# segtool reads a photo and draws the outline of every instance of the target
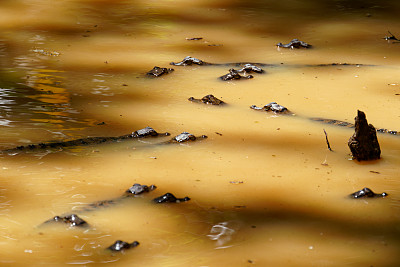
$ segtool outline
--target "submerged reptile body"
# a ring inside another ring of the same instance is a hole
[[[351,128],[355,128],[355,124],[343,121],[333,119],[319,118],[310,118],[310,120],[327,124],[344,127]],[[378,128],[375,130],[379,133],[387,133],[393,135],[398,135],[398,131],[385,129],[386,128]]]
[[[212,63],[201,60],[193,57],[187,56],[180,62],[171,62],[170,65],[179,66],[190,66],[194,65],[207,66],[220,66],[239,67],[249,72],[248,66],[253,66],[252,71],[260,73],[264,71],[257,67],[279,67],[283,66],[292,67],[326,67],[349,66],[358,67],[365,66],[375,66],[371,65],[352,63],[345,63],[347,62],[342,63],[338,62],[332,63],[310,64],[286,64],[282,63],[276,64],[271,63],[253,62],[239,62],[217,63]]]
[[[142,138],[146,137],[169,136],[169,133],[158,133],[152,127],[147,127],[142,129],[135,131],[130,134],[123,135],[119,136],[103,137],[91,137],[76,139],[68,141],[52,142],[47,142],[36,144],[31,144],[23,146],[18,146],[14,148],[3,150],[2,152],[8,153],[26,151],[31,151],[39,149],[58,149],[74,147],[79,146],[90,145],[94,145],[106,143],[117,142],[132,139]]]
[[[322,123],[338,126],[346,127],[350,128],[354,128],[355,126],[355,124],[343,121],[333,119],[319,118],[315,117],[317,118],[310,118],[310,120]]]
[[[276,103],[277,102],[271,102],[262,107],[258,107],[255,105],[250,106],[250,108],[255,110],[269,112],[276,114],[292,115],[296,115],[295,114],[285,107]],[[316,117],[305,117],[310,120],[318,122],[331,125],[344,127],[351,128],[355,128],[355,124],[344,121],[333,119],[322,118]],[[393,135],[397,135],[399,131],[384,129],[386,128],[378,128],[375,130],[379,133],[387,133]]]

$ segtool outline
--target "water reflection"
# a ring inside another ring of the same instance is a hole
[[[2,157],[2,162],[11,169],[0,174],[7,191],[0,189],[0,212],[16,221],[3,220],[0,226],[4,254],[0,261],[32,262],[53,265],[103,263],[121,259],[121,265],[164,266],[211,266],[217,262],[221,266],[235,266],[255,262],[260,266],[285,266],[291,258],[293,265],[365,265],[389,265],[384,260],[398,256],[398,197],[396,142],[385,138],[386,157],[372,168],[384,174],[373,178],[367,165],[350,164],[339,144],[347,145],[342,130],[330,130],[330,137],[337,150],[329,156],[329,166],[321,167],[326,148],[321,129],[308,123],[289,119],[250,113],[249,105],[265,100],[283,102],[304,114],[316,113],[339,119],[353,117],[346,111],[369,107],[371,116],[383,112],[376,107],[386,106],[382,123],[395,123],[395,105],[386,105],[399,100],[381,96],[387,83],[397,83],[396,74],[387,69],[379,80],[374,76],[381,68],[359,69],[359,84],[345,77],[355,74],[346,70],[295,69],[283,68],[251,81],[228,83],[216,82],[219,69],[180,68],[169,78],[157,80],[136,79],[131,73],[141,73],[154,66],[189,54],[217,62],[248,60],[259,62],[286,62],[295,65],[341,61],[380,64],[371,55],[363,59],[336,47],[353,47],[352,54],[366,54],[384,47],[385,40],[372,41],[394,21],[379,23],[379,12],[368,18],[362,15],[373,10],[369,0],[364,2],[356,23],[351,24],[340,10],[344,7],[354,13],[349,4],[362,2],[337,0],[325,5],[325,1],[219,1],[211,6],[206,0],[196,3],[181,1],[178,5],[136,1],[60,1],[58,7],[46,0],[36,1],[28,10],[15,3],[14,16],[23,16],[28,27],[8,26],[13,30],[5,46],[0,42],[0,65],[20,72],[19,79],[11,79],[9,72],[0,79],[0,115],[0,125],[17,141],[28,142],[35,130],[44,128],[59,139],[64,138],[67,130],[78,130],[94,122],[81,118],[80,109],[107,122],[105,129],[144,122],[161,129],[194,131],[203,134],[224,133],[192,146],[150,146],[148,141],[72,149],[61,153],[33,153],[16,157]],[[47,219],[50,214],[78,209],[97,200],[110,199],[121,194],[117,189],[128,180],[156,183],[162,190],[175,190],[193,195],[193,201],[180,205],[155,206],[145,201],[118,205],[87,214],[97,231],[90,233],[57,227],[35,235],[32,230],[39,218]],[[394,189],[385,201],[354,202],[342,200],[349,187],[363,185]],[[118,238],[132,238],[142,241],[137,253],[112,256],[102,254],[107,246]],[[188,104],[186,98],[212,92],[225,97],[231,104],[223,109]],[[295,36],[317,45],[309,54],[296,51],[277,52],[273,46],[279,41],[291,40]],[[218,50],[204,43],[187,42],[184,38],[198,36],[222,45]],[[192,204],[194,200],[214,207],[200,211]],[[368,97],[369,87],[383,90],[381,94]],[[317,20],[322,15],[342,22],[337,27],[331,19]],[[52,57],[51,49],[61,49],[60,57]],[[238,177],[246,181],[233,186],[231,181]],[[357,107],[345,100],[358,99]],[[39,135],[36,140],[49,140]],[[121,89],[121,83],[130,85]]]
[[[24,124],[29,127],[38,127],[43,128],[43,126],[57,135],[62,134],[59,130],[79,130],[95,124],[95,121],[90,119],[81,119],[77,110],[71,107],[70,101],[71,97],[69,91],[63,86],[64,82],[64,72],[55,70],[40,68],[28,70],[23,81],[11,77],[12,72],[3,71],[0,75],[3,79],[0,83],[0,126],[14,127],[18,125]]]
[[[13,60],[8,64],[4,65],[0,73],[0,126],[15,127],[18,125],[19,127],[49,131],[58,139],[60,134],[64,138],[69,134],[64,131],[71,131],[75,132],[82,129],[95,124],[94,120],[80,118],[79,111],[71,107],[71,96],[69,90],[64,86],[65,76],[64,71],[60,71],[47,66],[55,62],[52,58],[61,54],[43,48],[48,39],[44,32],[39,31],[27,37],[26,42],[32,46],[22,52],[15,50],[8,44],[0,41],[0,56],[4,56]]]
[[[93,87],[91,93],[96,95],[109,96],[113,96],[114,94],[109,86],[103,84],[106,82],[106,78],[111,78],[114,76],[104,73],[98,73],[94,75],[96,77],[92,79],[92,81],[95,85],[95,87]]]
[[[58,104],[57,106],[64,106],[69,104],[70,97],[68,92],[62,86],[63,80],[63,76],[56,74],[62,74],[62,71],[53,70],[47,69],[33,69],[35,70],[28,71],[27,74],[26,84],[32,88],[37,90],[38,92],[29,96],[30,98],[38,100],[45,103],[52,104]]]
[[[36,34],[28,40],[28,42],[33,43],[38,45],[40,44],[44,44],[44,43],[46,39],[47,38],[39,34]]]
[[[13,60],[13,64],[17,67],[21,69],[26,69],[28,70],[32,68],[45,68],[45,66],[40,64],[42,64],[42,63],[40,59],[38,58],[26,55],[18,55],[20,56],[16,56]]]
[[[5,57],[6,55],[6,46],[4,42],[5,41],[0,39],[0,57]]]

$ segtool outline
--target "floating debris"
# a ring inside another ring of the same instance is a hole
[[[382,39],[389,41],[400,41],[400,40],[395,37],[390,31],[387,32],[391,35],[390,36],[386,36]]]
[[[324,128],[323,130],[326,138],[326,142],[329,150],[332,151],[333,151],[330,146],[330,144],[328,138],[327,132],[326,132]]]
[[[50,51],[42,49],[33,49],[32,51],[36,53],[38,53],[42,55],[49,56],[59,56],[62,54],[56,51]]]
[[[181,198],[177,198],[171,193],[167,193],[163,195],[152,200],[157,203],[177,203],[189,201],[191,199],[188,197]]]

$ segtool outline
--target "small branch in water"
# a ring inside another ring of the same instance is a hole
[[[326,140],[326,141],[328,148],[330,151],[333,151],[330,146],[330,144],[328,140],[328,136],[326,131],[325,130],[324,128],[323,130],[325,134]]]

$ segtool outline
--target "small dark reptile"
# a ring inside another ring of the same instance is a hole
[[[305,42],[301,41],[297,39],[293,39],[287,44],[282,44],[281,42],[276,45],[277,47],[284,48],[288,48],[292,49],[297,48],[309,48],[313,47],[309,44]]]
[[[197,99],[193,97],[190,97],[188,100],[193,102],[200,103],[215,105],[224,105],[225,103],[225,102],[215,97],[214,95],[210,94],[209,94],[200,99]]]
[[[174,69],[170,68],[164,68],[156,66],[151,70],[149,71],[145,74],[151,77],[159,77],[163,75],[168,74],[174,71]]]
[[[63,223],[68,225],[71,227],[87,227],[88,225],[88,223],[77,215],[75,214],[67,214],[69,215],[61,216],[56,216],[49,220],[45,222],[47,224],[53,222],[59,223]]]
[[[115,252],[120,252],[129,249],[133,248],[139,245],[139,242],[137,241],[131,242],[133,243],[129,243],[119,240],[116,241],[116,242],[107,248],[109,250]]]
[[[152,200],[156,203],[177,203],[189,201],[191,199],[188,197],[181,198],[177,198],[171,193],[167,193],[163,195]]]
[[[181,143],[189,141],[195,141],[200,139],[204,139],[208,138],[206,135],[196,136],[190,133],[186,132],[182,132],[182,133],[176,136],[170,140],[163,143],[169,144],[170,143]]]
[[[365,198],[365,197],[369,198],[378,197],[383,197],[381,198],[388,196],[388,194],[384,192],[380,194],[378,194],[374,193],[371,189],[366,187],[358,191],[351,194],[350,197],[353,198]]]

